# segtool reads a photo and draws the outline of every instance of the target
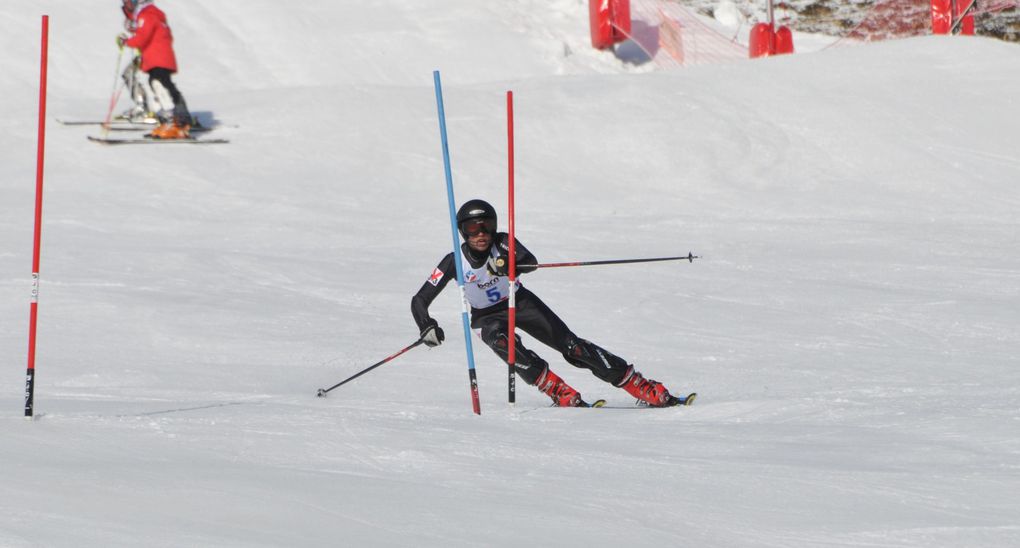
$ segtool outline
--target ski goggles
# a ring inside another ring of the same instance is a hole
[[[479,219],[475,220],[469,220],[461,224],[461,229],[465,236],[472,237],[482,233],[491,233],[495,231],[496,227],[496,221],[493,219]]]

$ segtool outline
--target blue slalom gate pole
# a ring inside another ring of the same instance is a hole
[[[449,151],[440,77],[440,72],[437,70],[433,73],[442,146],[450,220],[451,224],[456,274],[462,308],[462,317],[467,356],[471,395],[474,414],[481,415],[480,402],[474,360],[468,308],[464,287],[464,277],[461,248],[456,219],[456,211]]]

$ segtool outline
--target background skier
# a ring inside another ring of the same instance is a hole
[[[154,94],[141,67],[141,56],[138,50],[133,50],[135,54],[133,60],[124,70],[121,76],[130,97],[134,104],[129,109],[117,116],[117,119],[138,123],[154,123],[158,120],[155,113],[158,108],[156,104]],[[122,5],[122,11],[125,17],[124,26],[129,33],[135,33],[136,26],[133,16],[133,8],[125,1]]]
[[[494,208],[485,201],[476,199],[465,203],[457,213],[458,228],[465,241],[462,247],[465,296],[471,307],[471,327],[479,330],[483,341],[506,363],[508,357],[508,299],[511,288],[507,274],[509,246],[509,234],[497,232],[497,216]],[[577,367],[588,369],[599,379],[623,389],[639,400],[653,406],[667,406],[691,403],[692,398],[677,398],[671,395],[663,384],[646,378],[622,358],[587,340],[577,337],[547,305],[517,281],[514,288],[516,292],[516,326],[546,345],[558,350],[567,362]],[[551,370],[547,362],[522,344],[520,337],[515,335],[515,371],[524,381],[548,395],[557,407],[587,406],[578,392]],[[456,274],[455,255],[451,252],[445,256],[411,301],[411,311],[426,345],[436,347],[444,341],[444,332],[428,312],[430,304]],[[519,242],[515,242],[517,270],[522,274],[537,270],[537,258]]]
[[[158,114],[161,124],[150,135],[155,138],[173,139],[190,137],[191,117],[183,97],[171,79],[171,75],[177,72],[177,64],[173,49],[173,38],[164,13],[154,5],[153,0],[123,0],[123,11],[134,24],[134,35],[119,35],[117,41],[119,46],[135,48],[141,51],[141,70],[148,73],[150,84],[160,108]]]

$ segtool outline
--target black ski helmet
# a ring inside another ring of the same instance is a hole
[[[497,215],[495,209],[486,201],[479,199],[473,199],[466,202],[461,206],[456,215],[457,225],[462,237],[467,238],[466,234],[463,227],[466,222],[479,219],[491,220],[492,228],[490,232],[495,236],[496,230]]]

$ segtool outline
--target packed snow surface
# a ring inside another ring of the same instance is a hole
[[[174,31],[181,72],[175,77],[190,107],[230,145],[106,148],[85,140],[100,129],[60,126],[56,119],[103,118],[114,86],[121,17],[116,2],[0,2],[0,120],[0,387],[0,547],[580,546],[757,546],[1020,546],[1020,163],[1020,51],[1016,45],[983,38],[928,37],[663,72],[589,48],[586,1],[160,0]],[[630,397],[525,336],[527,343],[589,399],[607,398],[610,409],[556,409],[534,388],[518,383],[517,407],[506,405],[506,367],[475,338],[482,415],[472,414],[459,299],[452,285],[431,307],[448,338],[438,349],[417,348],[318,399],[314,393],[361,371],[417,339],[408,301],[452,244],[432,71],[442,72],[456,201],[480,196],[496,204],[507,227],[506,90],[514,91],[518,237],[544,262],[700,254],[697,261],[540,270],[523,278],[579,335],[614,351],[678,393],[700,393],[690,408],[636,410]],[[50,60],[35,419],[22,418],[32,265],[40,15],[50,14]]]

